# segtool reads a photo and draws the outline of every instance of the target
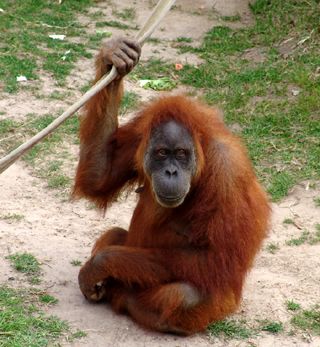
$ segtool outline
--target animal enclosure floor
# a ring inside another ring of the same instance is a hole
[[[26,286],[25,276],[13,270],[5,256],[17,252],[30,252],[42,263],[43,276],[41,287],[59,300],[58,304],[47,308],[47,313],[55,315],[69,322],[71,326],[87,333],[86,337],[70,343],[61,338],[61,346],[160,347],[257,346],[261,347],[276,346],[291,347],[320,346],[320,338],[301,332],[289,335],[291,314],[286,308],[286,302],[292,300],[307,309],[320,300],[320,268],[319,263],[320,245],[305,243],[298,246],[290,244],[290,240],[299,238],[305,230],[313,231],[320,220],[319,210],[314,203],[314,198],[320,197],[320,183],[314,188],[303,182],[294,188],[286,198],[277,204],[273,204],[273,221],[269,236],[264,245],[246,282],[243,301],[238,311],[231,319],[244,320],[249,325],[261,320],[283,321],[285,332],[274,335],[268,332],[260,332],[245,340],[228,340],[221,337],[213,337],[205,333],[186,338],[159,334],[141,329],[127,317],[116,315],[104,304],[88,304],[80,293],[77,282],[78,267],[71,264],[74,260],[86,261],[94,241],[103,231],[113,226],[128,227],[136,199],[135,192],[114,204],[104,217],[84,201],[71,202],[69,198],[69,191],[61,192],[49,189],[45,180],[41,178],[23,161],[18,161],[0,176],[0,284],[17,287]],[[214,17],[213,4],[220,13],[226,16],[241,14],[243,21],[229,25],[248,25],[252,22],[246,1],[233,0],[199,1],[177,1],[177,7],[168,15],[154,35],[159,41],[158,45],[148,44],[143,49],[142,61],[158,53],[163,59],[178,63],[190,62],[197,64],[199,58],[190,54],[178,55],[176,50],[169,44],[169,40],[182,36],[188,36],[199,42],[212,25],[221,23]],[[93,59],[83,59],[76,67],[66,83],[68,87],[59,89],[69,95],[62,101],[37,98],[30,90],[11,95],[0,92],[0,109],[15,120],[25,120],[25,115],[31,112],[41,115],[45,112],[56,113],[76,100],[85,81],[91,81],[93,74]],[[63,146],[70,159],[65,169],[69,177],[73,177],[78,155],[78,145],[71,143]],[[140,1],[134,4],[137,16],[135,20],[140,26],[150,11],[150,1]],[[127,88],[139,94],[142,100],[148,100],[159,93],[140,88],[136,82],[126,82]],[[40,81],[43,95],[49,95],[55,87],[51,77],[44,74]],[[98,2],[91,12],[100,11],[113,18],[107,2]],[[125,0],[116,6],[119,11],[132,6],[132,1]],[[88,23],[87,30],[95,30],[90,24],[90,19],[82,15],[78,20]],[[22,217],[16,220],[3,217],[15,215]],[[109,29],[117,33],[121,33],[120,29]],[[129,114],[122,122],[128,120]],[[61,152],[61,157],[67,155]]]

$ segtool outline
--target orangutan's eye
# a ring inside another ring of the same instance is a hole
[[[184,149],[177,149],[175,152],[175,157],[178,159],[185,159],[187,156],[187,151]]]
[[[166,158],[168,154],[168,150],[164,148],[160,148],[162,149],[158,149],[156,152],[157,157],[162,159]]]

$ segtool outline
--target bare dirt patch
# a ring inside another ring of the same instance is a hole
[[[265,60],[266,59],[265,54],[262,49],[252,48],[251,49],[247,49],[241,57],[253,63],[263,63]]]
[[[113,226],[128,227],[136,199],[135,193],[113,205],[104,217],[84,201],[71,202],[57,190],[49,190],[45,181],[35,177],[32,169],[19,161],[0,176],[0,247],[2,251],[0,259],[0,283],[18,287],[28,285],[24,276],[12,270],[4,256],[17,252],[31,252],[42,262],[43,278],[40,286],[60,300],[56,307],[48,308],[48,312],[67,320],[74,328],[86,331],[87,337],[72,343],[61,341],[63,346],[135,346],[167,347],[244,346],[320,346],[320,339],[296,331],[296,335],[290,335],[290,319],[292,315],[286,310],[285,301],[294,300],[306,308],[318,302],[320,294],[319,288],[320,274],[319,259],[320,245],[304,243],[299,246],[288,246],[287,241],[293,238],[298,238],[303,230],[314,232],[316,223],[320,223],[320,208],[315,205],[314,198],[320,197],[320,182],[313,189],[305,183],[298,186],[281,203],[273,205],[273,221],[270,234],[247,280],[243,302],[238,312],[234,317],[255,324],[257,319],[267,319],[283,321],[286,331],[278,335],[263,333],[244,341],[227,341],[201,334],[188,338],[184,338],[147,332],[125,317],[116,315],[105,305],[93,305],[86,302],[78,289],[77,276],[79,268],[70,263],[75,260],[85,261],[95,240],[102,231]],[[196,1],[177,1],[177,6],[167,17],[155,35],[162,42],[156,46],[152,44],[145,46],[142,59],[147,59],[154,54],[174,62],[182,59],[171,44],[178,36],[189,36],[199,43],[207,30],[221,22],[215,15],[218,10],[224,15],[240,15],[248,21],[249,16],[247,1]],[[32,92],[24,91],[14,95],[1,94],[0,111],[5,111],[4,117],[20,119],[30,112],[41,114],[57,111],[80,96],[79,89],[93,78],[93,60],[82,60],[67,81],[68,89],[62,90],[69,93],[64,100],[50,100],[46,97],[38,99]],[[142,24],[150,10],[152,2],[142,1],[135,5],[137,16],[135,23]],[[160,94],[142,89],[134,81],[127,81],[127,88],[139,94],[144,102]],[[49,95],[51,89],[44,86],[55,86],[49,76],[45,76],[38,82],[42,94]],[[67,165],[69,177],[73,177],[77,156],[74,145],[69,145],[73,160]],[[113,19],[112,8],[104,2],[99,2],[92,12],[100,10]],[[133,6],[131,1],[122,1],[117,10]],[[16,220],[11,220],[5,217],[14,214],[22,217]],[[278,247],[273,255],[269,250],[270,243]],[[292,219],[295,224],[283,224],[284,219]],[[96,30],[92,25],[88,30]],[[110,28],[112,32],[121,32]],[[185,59],[192,59],[189,54]]]

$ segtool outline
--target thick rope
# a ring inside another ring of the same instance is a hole
[[[58,117],[48,126],[24,143],[4,157],[0,159],[0,174],[10,166],[21,156],[29,150],[40,141],[54,131],[58,127],[68,118],[76,112],[90,99],[101,90],[113,81],[118,75],[117,71],[114,66],[110,72],[103,77],[90,89],[76,102],[72,105],[62,114]],[[156,6],[148,19],[136,36],[137,41],[142,45],[148,39],[176,1],[174,0],[160,0]]]

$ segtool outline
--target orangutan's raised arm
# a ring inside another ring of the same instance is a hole
[[[99,195],[107,177],[110,173],[112,169],[111,159],[114,146],[110,146],[110,137],[118,130],[118,112],[123,92],[123,87],[122,78],[133,69],[139,60],[141,49],[138,43],[132,40],[125,38],[121,38],[111,40],[105,43],[98,54],[96,61],[96,80],[99,80],[114,65],[117,69],[119,77],[110,84],[91,99],[86,106],[85,114],[81,122],[80,131],[80,157],[76,177],[74,195],[81,196],[93,197]]]

